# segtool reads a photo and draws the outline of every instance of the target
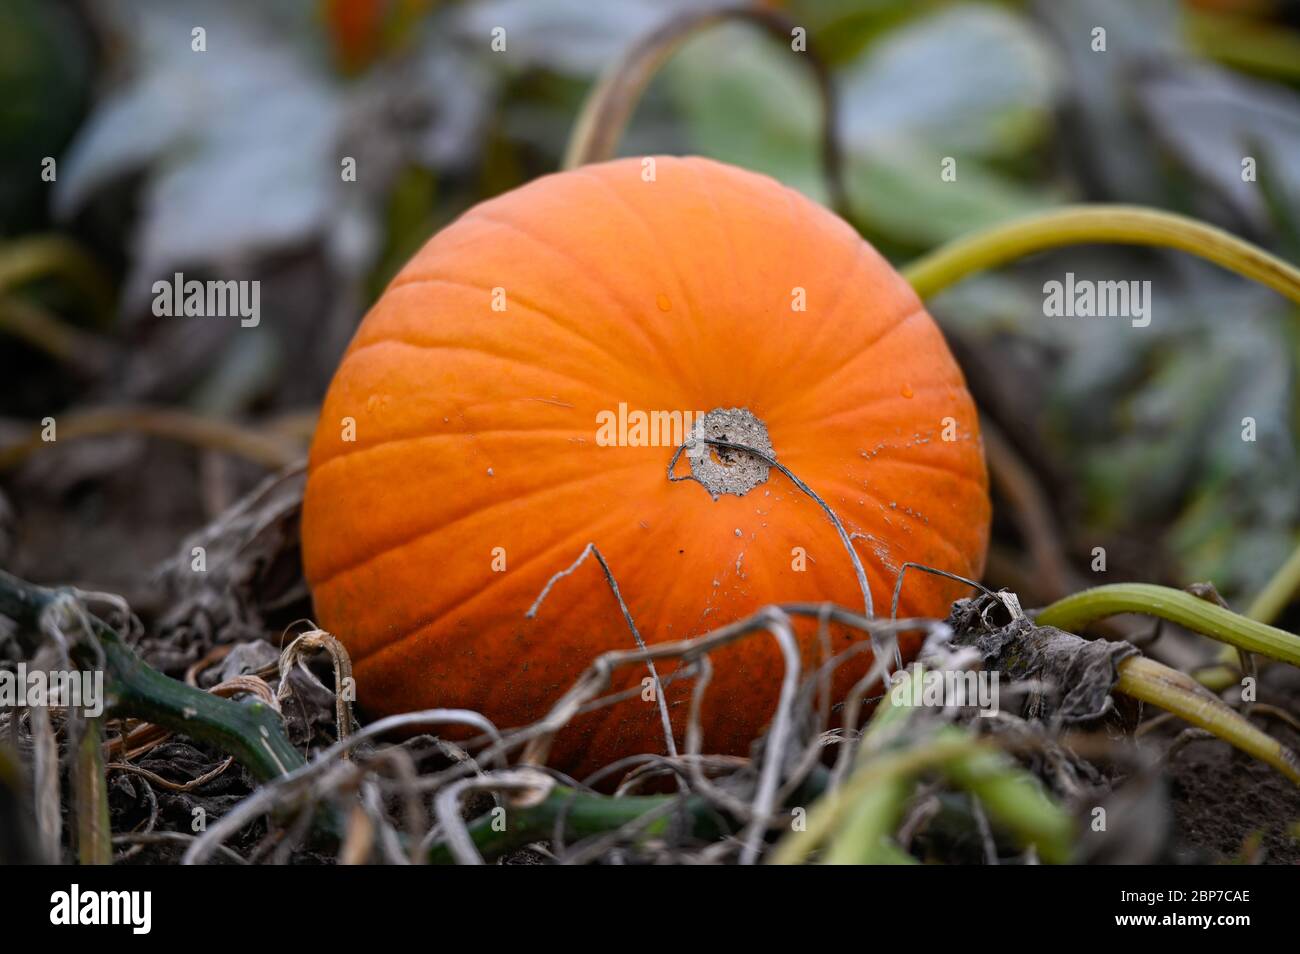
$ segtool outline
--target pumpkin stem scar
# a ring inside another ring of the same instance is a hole
[[[771,467],[765,460],[776,457],[765,424],[746,408],[716,408],[697,419],[686,443],[686,455],[692,471],[691,478],[705,488],[715,500],[727,493],[742,496],[767,480]],[[710,446],[719,447],[727,443],[755,449],[765,456],[741,454],[724,449],[720,454],[710,450]]]
[[[704,482],[695,470],[695,461],[708,455],[698,453],[700,445],[743,453],[756,459],[764,465],[764,481],[767,469],[776,468],[792,482],[798,489],[817,503],[827,515],[838,534],[851,560],[863,597],[866,618],[874,618],[873,600],[863,564],[842,522],[826,501],[773,455],[765,426],[746,409],[733,409],[729,412],[716,408],[697,422],[696,432],[677,448],[667,466],[667,478],[671,483],[689,480],[702,484],[716,500],[719,495]],[[765,449],[732,441],[701,435],[708,427],[709,418],[721,414],[746,414],[761,430]],[[684,451],[688,453],[692,461],[692,474],[674,475],[676,465]],[[727,466],[727,460],[720,458],[722,469]]]
[[[552,576],[525,615],[529,619],[534,619],[542,603],[558,580],[574,573],[589,555],[594,557],[600,566],[639,649],[646,652],[647,647],[622,596],[616,580],[606,560],[594,543],[589,542],[574,562],[567,568],[558,572]],[[647,665],[654,683],[664,731],[668,755],[674,758],[678,756],[662,684],[653,660],[647,659]]]

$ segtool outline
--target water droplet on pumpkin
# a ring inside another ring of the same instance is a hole
[[[668,296],[662,293],[658,293],[656,300],[656,303],[659,310],[663,312],[669,312],[672,308],[672,304]]]
[[[902,397],[909,399],[914,398],[914,390],[908,385],[903,385],[901,392]]]

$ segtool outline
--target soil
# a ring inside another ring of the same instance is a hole
[[[1195,741],[1184,746],[1167,765],[1168,789],[1174,816],[1171,859],[1186,862],[1230,862],[1300,864],[1300,790],[1276,771],[1217,740]],[[1300,711],[1300,674],[1278,665],[1261,677],[1260,701],[1294,712]],[[1256,717],[1255,722],[1294,751],[1300,748],[1300,732],[1282,720]],[[1172,740],[1178,731],[1162,731],[1161,736]]]

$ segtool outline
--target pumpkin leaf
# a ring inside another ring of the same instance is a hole
[[[139,4],[105,4],[104,10],[127,44],[134,75],[101,104],[70,150],[56,196],[56,210],[67,216],[100,190],[126,173],[148,168],[133,259],[135,287],[180,264],[227,258],[255,248],[300,241],[322,228],[330,216],[337,164],[324,161],[339,130],[341,111],[324,75],[317,72],[301,48],[267,37],[246,5],[211,5],[147,1]],[[192,50],[191,31],[199,23],[206,31],[206,52]]]
[[[1255,230],[1268,230],[1271,211],[1261,183],[1266,173],[1277,192],[1277,204],[1283,209],[1293,209],[1300,200],[1300,165],[1285,160],[1300,153],[1300,96],[1276,84],[1248,80],[1215,67],[1190,65],[1162,71],[1146,78],[1137,86],[1142,108],[1173,160],[1210,188]],[[1248,157],[1255,161],[1254,178],[1243,177],[1243,160]]]
[[[1121,250],[1054,253],[1005,274],[979,277],[955,287],[934,302],[935,312],[946,326],[985,342],[1011,333],[1018,347],[1001,353],[1023,393],[1024,407],[1047,407],[1042,435],[1056,460],[1066,461],[1080,491],[1084,540],[1151,527],[1163,527],[1165,551],[1179,562],[1179,578],[1212,579],[1227,594],[1256,592],[1295,547],[1293,527],[1300,521],[1300,473],[1297,469],[1295,338],[1293,314],[1274,295],[1209,269],[1166,258],[1138,266]],[[1042,283],[1068,270],[1080,279],[1151,277],[1152,325],[1140,329],[1123,320],[1048,318],[1043,313]],[[1244,418],[1254,420],[1254,440],[1242,439]]]
[[[1024,185],[993,168],[991,162],[1011,159],[1043,142],[1058,88],[1050,58],[1040,38],[1021,18],[997,9],[963,5],[920,18],[884,36],[837,78],[849,188],[860,224],[888,239],[922,247],[1051,203],[1051,192]],[[693,38],[666,67],[666,84],[682,113],[692,145],[705,154],[767,173],[823,202],[827,199],[819,151],[822,106],[805,65],[792,52],[744,25],[729,25]],[[958,182],[941,181],[941,158],[959,156]],[[937,74],[932,63],[945,62],[945,70]]]
[[[630,44],[680,13],[717,6],[707,0],[621,0],[617,3],[593,3],[588,0],[487,0],[465,7],[455,25],[457,33],[467,40],[472,38],[486,45],[494,29],[504,29],[508,64],[512,69],[541,68],[571,76],[586,77],[596,74],[623,53]]]
[[[1038,211],[1051,204],[1055,198],[1049,191],[1030,189],[972,159],[958,159],[958,181],[946,183],[939,178],[942,152],[927,148],[923,158],[919,149],[906,143],[892,148],[881,145],[857,156],[849,166],[847,185],[855,216],[873,232],[908,245],[923,248],[945,242],[1004,220]]]
[[[1011,158],[1041,143],[1052,128],[1050,111],[1058,96],[1060,79],[1045,41],[1027,21],[999,8],[962,4],[915,21],[887,35],[842,75],[840,89],[844,102],[844,133],[849,149],[858,154],[903,141],[940,146],[952,154],[985,158]]]
[[[665,68],[665,84],[682,116],[692,147],[704,154],[770,175],[825,204],[828,197],[818,154],[822,107],[807,67],[774,43],[770,37],[744,24],[725,24],[691,38]]]
[[[1064,68],[1070,94],[1070,121],[1057,127],[1063,151],[1070,155],[1091,198],[1169,206],[1171,189],[1159,153],[1135,105],[1133,77],[1144,63],[1169,59],[1184,53],[1179,37],[1177,4],[1169,0],[1132,3],[1125,0],[1057,0],[1036,5],[1043,24],[1054,40],[1054,56]],[[1104,30],[1105,51],[1094,49],[1096,29]]]
[[[217,5],[188,0],[118,0],[100,5],[106,27],[121,45],[123,81],[105,95],[65,156],[55,194],[56,212],[66,217],[128,174],[144,173],[126,296],[138,300],[153,280],[179,266],[244,260],[269,250],[320,240],[338,269],[351,274],[368,267],[379,253],[381,213],[385,187],[404,158],[423,164],[462,163],[478,141],[492,86],[482,70],[455,49],[433,18],[409,57],[349,83],[335,73],[328,40],[310,8],[295,3],[236,0]],[[343,183],[342,158],[357,160],[357,182]],[[192,31],[199,25],[205,30],[206,51],[193,50]],[[410,115],[430,117],[411,123]]]

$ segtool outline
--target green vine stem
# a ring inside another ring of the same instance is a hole
[[[1245,615],[1254,620],[1264,623],[1271,623],[1300,591],[1300,547],[1297,547],[1286,562],[1277,571],[1251,603]]]
[[[112,344],[96,335],[68,325],[50,311],[22,298],[0,296],[0,330],[89,375],[100,374],[109,367],[114,353]]]
[[[650,814],[658,814],[642,830],[645,838],[664,834],[680,817],[671,807],[681,800],[676,795],[614,797],[584,792],[558,785],[541,801],[533,805],[507,808],[503,829],[489,812],[468,824],[469,835],[476,849],[486,858],[493,858],[530,843],[554,838],[558,824],[568,840],[604,834],[637,822]],[[726,832],[719,830],[717,814],[703,798],[691,797],[684,802],[685,819],[692,836],[708,839],[719,837]],[[430,864],[455,864],[455,858],[446,841],[433,844],[426,857]]]
[[[908,803],[915,779],[908,775],[896,774],[881,779],[872,788],[862,793],[846,811],[837,831],[826,847],[822,859],[827,865],[869,864],[881,863],[883,855],[892,848],[902,851],[892,838]]]
[[[892,839],[911,792],[913,779],[902,776],[895,776],[882,780],[845,809],[822,855],[825,864],[864,864],[897,863],[899,854],[910,858]],[[854,756],[854,763],[859,771],[881,752],[899,749],[905,738],[903,734],[913,719],[917,709],[903,701],[911,698],[905,689],[901,695],[888,694],[877,706],[864,730]],[[902,672],[899,678],[906,684],[920,676],[920,666]],[[793,859],[796,855],[794,848],[787,846],[783,849]],[[798,840],[799,834],[793,831],[786,840]],[[805,845],[811,850],[812,841]]]
[[[919,737],[902,734],[915,711],[905,690],[898,695],[887,693],[864,732],[853,775],[812,807],[804,830],[789,833],[779,842],[769,861],[774,864],[804,863],[821,846],[823,861],[829,864],[899,862],[909,857],[890,841],[917,777],[931,768],[946,776],[953,784],[973,794],[995,822],[1026,845],[1033,845],[1042,859],[1051,863],[1066,863],[1072,855],[1075,827],[1074,818],[1045,792],[1038,780],[1003,752],[962,727],[944,726]],[[921,668],[904,671],[904,680],[919,679]]]
[[[953,784],[973,794],[993,821],[1015,836],[1022,845],[1033,846],[1042,860],[1054,864],[1067,864],[1072,856],[1076,830],[1075,818],[1048,794],[1040,780],[1002,752],[976,749],[946,763],[942,769]],[[960,729],[950,727],[937,734],[941,739],[964,734]]]
[[[749,4],[739,4],[697,11],[687,11],[641,39],[601,76],[585,100],[566,147],[562,168],[568,170],[590,163],[613,159],[619,140],[645,90],[660,69],[688,39],[717,24],[732,21],[749,22],[769,32],[777,41],[788,44],[796,24],[782,13]],[[843,218],[849,218],[833,86],[827,66],[810,47],[799,55],[812,69],[823,107],[822,162],[832,206]]]
[[[88,719],[83,722],[81,738],[77,746],[74,786],[76,810],[78,861],[84,865],[107,865],[112,863],[111,828],[103,752],[101,723],[99,719]]]
[[[1068,245],[1097,243],[1169,247],[1194,254],[1269,287],[1300,304],[1300,269],[1229,233],[1186,216],[1137,206],[1117,205],[1067,206],[1003,223],[953,241],[909,264],[901,272],[923,300],[977,272],[998,267],[1037,252]]]
[[[0,244],[0,293],[7,292],[17,286],[52,275],[60,275],[80,289],[93,308],[101,324],[107,323],[113,312],[114,298],[111,282],[101,267],[76,244],[65,238],[55,235],[41,235]]]
[[[1244,650],[1300,666],[1300,637],[1267,624],[1243,616],[1180,590],[1152,584],[1126,583],[1092,588],[1064,598],[1039,611],[1034,620],[1039,624],[1074,632],[1089,623],[1117,614],[1139,613],[1164,619]]]
[[[102,666],[105,676],[105,717],[130,717],[149,721],[208,744],[235,758],[261,780],[271,780],[303,765],[305,760],[285,734],[279,714],[262,702],[240,703],[218,697],[171,678],[148,666],[120,637],[116,631],[95,616],[68,613],[69,630],[82,618],[88,618],[94,635],[71,643],[72,662],[90,671]],[[18,635],[27,650],[39,643],[39,630],[78,599],[75,590],[40,587],[0,571],[0,613],[19,624]]]
[[[1252,601],[1245,613],[1248,618],[1264,623],[1271,623],[1300,591],[1300,547],[1296,547],[1288,559],[1274,574]],[[1239,654],[1230,646],[1224,646],[1218,657],[1216,665],[1199,671],[1196,675],[1198,682],[1215,692],[1221,692],[1241,677]]]
[[[238,456],[271,470],[277,470],[295,463],[304,456],[303,448],[290,438],[243,427],[227,421],[176,409],[159,407],[108,407],[66,412],[56,419],[56,441],[42,440],[41,427],[34,427],[27,438],[0,447],[0,471],[17,466],[34,453],[65,440],[124,433],[133,433],[174,440]]]
[[[1189,723],[1207,731],[1275,768],[1295,784],[1300,785],[1300,761],[1292,751],[1250,723],[1189,676],[1146,657],[1134,656],[1121,663],[1118,669],[1117,691],[1152,704],[1173,713]]]

